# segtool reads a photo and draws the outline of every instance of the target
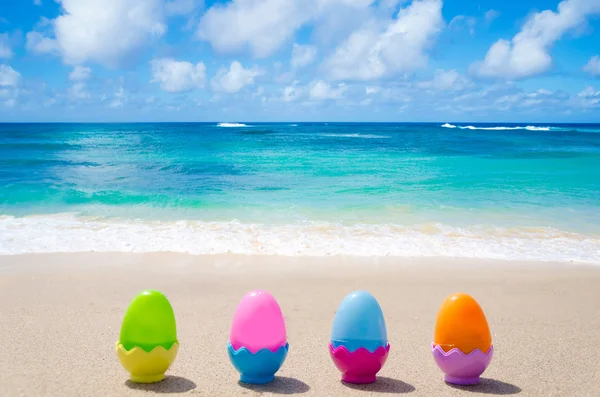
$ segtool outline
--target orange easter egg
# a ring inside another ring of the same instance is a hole
[[[480,349],[485,354],[492,344],[491,335],[487,320],[483,311],[475,299],[468,295],[463,293],[456,293],[448,297],[443,303],[438,313],[434,335],[434,345],[439,345],[443,350],[447,352],[454,348],[457,348],[467,355],[476,349]]]

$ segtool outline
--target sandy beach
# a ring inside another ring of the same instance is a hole
[[[520,395],[529,396],[600,396],[599,346],[595,343],[600,327],[600,268],[569,263],[527,263],[475,260],[378,258],[301,258],[246,256],[194,256],[182,254],[138,254],[89,253],[0,256],[0,396],[132,396],[164,393],[221,396],[297,394],[308,396],[365,396],[389,393],[422,396]],[[238,376],[229,361],[225,350],[232,313],[244,293],[253,289],[267,289],[276,296],[286,317],[290,347],[289,356],[274,383],[262,387],[239,385]],[[136,385],[128,382],[128,375],[118,362],[114,349],[123,315],[129,303],[139,290],[157,288],[170,298],[177,318],[180,352],[165,381],[154,385]],[[471,387],[453,387],[444,383],[429,350],[437,311],[445,296],[461,290],[474,296],[485,310],[492,332],[495,356],[480,385]],[[329,358],[327,347],[334,312],[345,295],[355,289],[365,289],[377,296],[385,314],[391,348],[389,359],[376,384],[361,386],[341,384],[340,375]]]

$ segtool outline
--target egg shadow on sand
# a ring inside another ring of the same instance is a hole
[[[166,376],[165,379],[157,383],[145,384],[136,383],[129,380],[125,381],[126,386],[132,389],[164,394],[171,394],[184,393],[194,389],[198,386],[193,382],[185,378],[176,376]]]
[[[343,385],[349,388],[377,393],[389,393],[391,394],[408,393],[415,391],[415,387],[409,384],[402,381],[390,378],[378,376],[376,382],[368,384],[354,384],[348,383],[341,381]]]
[[[453,388],[469,392],[479,393],[483,394],[502,395],[506,395],[517,394],[523,391],[518,386],[508,383],[492,379],[486,378],[481,378],[480,383],[476,385],[471,385],[467,386],[457,385],[446,383]]]
[[[275,394],[300,394],[308,392],[310,389],[309,385],[299,380],[292,378],[276,376],[272,382],[261,385],[256,385],[244,383],[240,381],[237,383],[242,387],[260,393],[268,392]]]

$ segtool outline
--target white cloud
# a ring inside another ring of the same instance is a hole
[[[569,106],[570,95],[562,91],[553,91],[542,88],[532,91],[524,91],[515,84],[509,82],[491,85],[482,89],[468,92],[462,95],[451,98],[438,94],[432,100],[447,110],[462,115],[467,115],[473,113],[478,113],[482,116],[488,117],[493,112],[505,112],[530,114],[537,113],[547,117],[548,114],[563,111]]]
[[[10,65],[0,64],[0,87],[17,87],[19,84],[21,76],[19,72],[15,71]]]
[[[87,80],[91,75],[92,70],[88,67],[80,66],[79,65],[74,67],[73,71],[69,74],[69,79],[75,81],[80,81]]]
[[[260,58],[268,57],[291,39],[296,31],[310,21],[314,21],[324,15],[333,14],[340,8],[348,8],[363,9],[370,6],[375,0],[233,0],[225,5],[221,4],[213,5],[202,17],[197,32],[197,37],[210,43],[218,52],[232,53],[249,49],[254,56]]]
[[[165,91],[170,92],[181,92],[203,87],[206,79],[206,68],[204,63],[200,62],[195,65],[186,61],[178,61],[168,58],[155,59],[150,62],[152,70],[152,74],[153,78],[151,82],[156,82],[160,83],[160,88]]]
[[[266,57],[270,55],[291,38],[294,32],[310,19],[314,5],[308,1],[292,0],[234,0],[225,6],[217,5],[210,8],[202,18],[197,33],[198,38],[211,42],[212,47],[221,52],[235,52],[248,47],[256,57]]]
[[[167,0],[165,3],[165,10],[166,14],[170,16],[179,15],[187,15],[191,13],[202,5],[204,1],[198,0]]]
[[[554,103],[558,103],[559,100],[564,99],[561,95],[552,91],[545,89],[541,88],[533,92],[525,93],[521,95],[521,106],[528,107],[537,107],[540,105]]]
[[[316,3],[317,8],[324,9],[328,6],[345,6],[357,9],[360,9],[368,7],[373,4],[376,0],[317,0]]]
[[[109,107],[114,109],[118,108],[122,108],[127,101],[128,101],[129,97],[128,93],[124,90],[123,86],[120,86],[114,94],[111,102],[109,105]]]
[[[530,96],[534,97],[541,96],[545,96],[552,95],[553,93],[552,91],[542,88],[534,92],[527,94]]]
[[[321,80],[311,82],[309,89],[310,98],[315,100],[334,99],[338,99],[342,97],[346,92],[349,88],[344,84],[340,84],[336,87],[332,87],[330,84],[325,82]]]
[[[42,5],[42,1],[40,0],[34,0],[33,3],[35,5],[40,6]]]
[[[293,46],[291,62],[292,67],[296,68],[300,68],[308,65],[314,62],[316,58],[317,54],[317,47],[310,45],[304,45],[294,44]]]
[[[336,50],[334,54],[325,61],[324,66],[331,78],[337,80],[347,79],[362,80],[371,80],[401,72],[413,71],[426,65],[428,58],[426,51],[432,40],[442,27],[443,23],[441,11],[442,0],[419,0],[400,10],[396,18],[390,22],[386,29],[382,33],[378,26],[370,26],[356,31],[340,46]]]
[[[27,34],[27,48],[38,53],[60,53],[65,63],[77,65],[87,62],[97,62],[106,66],[115,66],[122,63],[131,53],[149,42],[151,38],[163,35],[167,29],[164,23],[164,12],[162,0],[59,0],[62,6],[63,14],[58,17],[51,22],[55,39],[50,38],[38,32],[34,31]]]
[[[439,69],[435,73],[433,79],[430,81],[426,81],[418,83],[418,86],[422,88],[428,88],[440,90],[462,90],[472,85],[471,81],[465,77],[461,75],[455,70],[449,70],[447,71]]]
[[[500,39],[490,47],[483,61],[474,63],[471,67],[472,72],[483,77],[496,77],[508,79],[519,79],[543,73],[551,67],[552,59],[549,52],[555,42],[568,32],[585,25],[587,16],[600,13],[600,0],[564,0],[558,6],[558,12],[547,10],[534,14],[530,17],[521,30],[511,41]]]
[[[0,58],[8,58],[12,57],[13,53],[12,50],[8,33],[3,33],[5,34],[0,34]]]
[[[588,87],[579,93],[578,96],[584,98],[590,98],[599,97],[600,99],[600,90],[596,91],[593,87],[589,86]]]
[[[365,89],[365,93],[368,95],[375,94],[379,93],[381,90],[381,88],[377,86],[367,86]]]
[[[252,94],[252,98],[261,97],[262,99],[264,92],[265,92],[264,87],[261,86],[257,88],[257,90],[253,93]]]
[[[234,93],[239,91],[246,86],[254,83],[255,78],[264,74],[264,72],[257,68],[253,68],[245,69],[239,61],[233,61],[229,69],[225,68],[220,68],[217,72],[215,76],[211,81],[211,87],[213,91],[220,93]]]
[[[589,61],[584,67],[583,70],[594,76],[600,77],[600,57],[598,56],[593,56]]]
[[[500,12],[496,10],[492,9],[491,9],[485,13],[484,16],[485,21],[488,25],[500,16]]]
[[[380,0],[380,7],[384,10],[395,10],[399,3],[403,3],[407,0]]]
[[[30,51],[34,53],[41,54],[46,53],[59,54],[59,49],[57,43],[54,39],[49,38],[38,32],[33,31],[27,33],[26,38],[26,48]]]
[[[20,93],[19,86],[21,78],[21,74],[8,65],[0,64],[0,98],[3,98],[3,105],[8,108],[12,108],[17,104],[16,100]]]
[[[358,4],[352,6],[348,5],[338,4],[329,5],[326,11],[317,16],[312,23],[311,30],[311,40],[317,43],[320,48],[329,49],[334,47],[348,37],[351,33],[372,21],[385,20],[390,18],[395,11],[390,9],[384,11],[380,8],[385,6],[380,3],[378,7]]]
[[[90,93],[85,90],[85,84],[82,82],[77,82],[70,87],[68,91],[68,96],[70,101],[76,102],[84,100],[91,98],[91,97]]]
[[[596,90],[594,87],[588,86],[582,91],[577,95],[577,102],[576,100],[578,106],[584,108],[600,108],[600,90]]]
[[[459,15],[452,19],[448,25],[449,28],[461,29],[462,26],[466,27],[469,31],[470,35],[475,33],[475,27],[477,22],[477,18],[471,16]]]
[[[595,87],[588,86],[582,91],[578,94],[577,95],[583,98],[589,98],[600,97],[600,91],[597,91],[593,88]]]
[[[274,77],[274,81],[279,84],[286,84],[291,82],[294,81],[295,77],[295,71],[291,70],[293,71],[288,71],[277,75]]]
[[[292,102],[296,100],[301,96],[303,92],[302,88],[298,86],[299,81],[294,81],[292,85],[286,86],[283,90],[281,100],[285,102]]]
[[[53,105],[57,102],[56,98],[46,98],[43,102],[43,106],[46,107],[52,106]]]

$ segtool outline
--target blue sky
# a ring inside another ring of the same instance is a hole
[[[451,0],[179,0],[0,0],[0,121],[450,121],[573,122],[600,122],[600,0],[531,1]]]

